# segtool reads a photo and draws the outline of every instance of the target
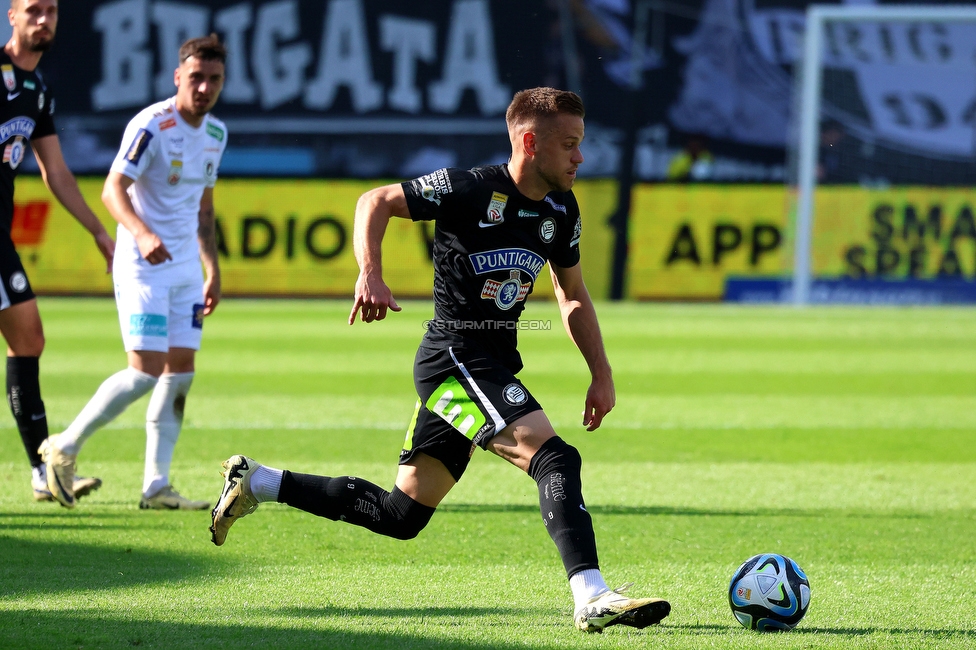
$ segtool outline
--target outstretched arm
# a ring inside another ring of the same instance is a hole
[[[349,325],[355,322],[357,314],[361,309],[361,321],[366,322],[385,319],[388,309],[397,312],[401,310],[382,276],[381,244],[391,216],[410,217],[403,188],[398,184],[392,184],[368,191],[360,197],[356,207],[353,240],[355,255],[360,271],[355,287],[354,304],[349,317]]]
[[[591,382],[587,392],[583,416],[583,423],[589,432],[597,429],[605,416],[615,406],[615,392],[611,369],[604,346],[594,306],[583,281],[580,264],[570,268],[561,268],[550,263],[551,276],[565,329],[580,351],[588,366],[591,374]]]
[[[31,141],[41,174],[46,186],[77,221],[91,233],[101,253],[106,260],[107,272],[111,272],[115,243],[102,224],[86,203],[79,189],[75,178],[65,163],[57,135],[49,135]]]
[[[213,188],[205,188],[200,203],[198,230],[198,237],[200,248],[200,254],[207,277],[204,283],[204,316],[210,315],[215,309],[221,298],[221,282],[216,241],[215,216],[213,197]]]

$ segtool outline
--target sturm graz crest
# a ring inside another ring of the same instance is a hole
[[[527,393],[521,385],[517,383],[511,383],[503,388],[503,399],[509,404],[513,406],[518,406],[524,404],[527,400]]]

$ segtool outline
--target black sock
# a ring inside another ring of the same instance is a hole
[[[539,489],[540,505],[543,521],[560,554],[568,577],[584,569],[599,569],[595,538],[591,518],[585,507],[582,495],[580,472],[582,462],[578,451],[557,436],[547,441],[531,459],[528,473],[537,483]]]
[[[278,501],[313,514],[336,521],[341,520],[396,539],[413,539],[426,525],[436,509],[418,503],[395,487],[391,493],[367,481],[354,477],[327,477],[296,473],[285,470],[283,474]]]
[[[44,404],[40,397],[39,374],[39,357],[7,357],[6,380],[6,395],[32,467],[36,467],[42,464],[38,448],[48,436],[48,428]]]

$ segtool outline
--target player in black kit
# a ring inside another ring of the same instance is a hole
[[[43,54],[52,44],[57,26],[57,0],[12,0],[8,14],[13,29],[11,38],[0,54],[0,70],[6,98],[0,97],[0,146],[3,152],[0,167],[0,330],[7,344],[6,394],[31,464],[33,493],[36,500],[54,500],[48,489],[38,448],[48,435],[48,425],[39,385],[39,359],[44,346],[43,329],[35,297],[11,237],[14,208],[14,180],[29,143],[32,147],[45,183],[59,201],[92,235],[110,270],[115,244],[82,197],[75,178],[65,164],[53,120],[54,98],[36,68]],[[76,495],[86,494],[100,486],[99,479],[77,477],[74,486]]]
[[[505,116],[513,149],[510,164],[465,170],[443,169],[408,182],[380,187],[361,196],[356,211],[354,245],[360,270],[350,324],[359,316],[365,323],[384,319],[389,311],[400,310],[382,276],[381,243],[391,216],[434,221],[434,316],[415,358],[414,379],[419,398],[401,456],[397,478],[392,493],[359,478],[314,476],[269,468],[239,454],[224,462],[225,487],[212,515],[212,542],[221,546],[231,525],[263,501],[277,501],[334,520],[342,520],[394,538],[412,539],[425,527],[440,502],[461,477],[476,446],[491,451],[526,472],[537,483],[543,520],[563,560],[575,601],[574,625],[590,633],[618,623],[640,628],[657,623],[671,612],[669,603],[657,598],[634,599],[608,588],[600,572],[593,527],[582,498],[579,452],[556,435],[542,408],[516,376],[523,366],[516,345],[517,322],[526,298],[547,262],[566,330],[589,366],[592,380],[586,396],[583,423],[591,431],[597,429],[615,402],[614,386],[594,307],[584,284],[579,263],[580,215],[572,188],[582,156],[584,106],[576,94],[546,87],[517,92]]]

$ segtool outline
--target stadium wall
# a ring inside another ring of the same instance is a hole
[[[790,192],[782,185],[680,185],[646,184],[635,187],[626,296],[639,300],[723,300],[730,279],[780,279],[791,272]],[[229,296],[349,296],[359,271],[352,252],[352,224],[357,197],[378,182],[350,180],[261,180],[229,179],[219,181],[215,193],[224,293]],[[881,280],[976,279],[976,191],[969,188],[933,188],[911,187],[874,190],[851,186],[825,186],[817,192],[813,260],[815,277],[825,279]],[[26,176],[18,179],[13,235],[35,291],[44,294],[112,294],[112,282],[87,234],[53,198],[38,177]],[[606,221],[614,209],[615,187],[611,180],[580,180],[575,188],[583,216],[582,248],[586,283],[595,299],[607,298],[613,234]],[[429,249],[432,225],[394,219],[383,246],[387,281],[400,297],[430,297],[432,268]],[[88,204],[100,209],[101,178],[83,178],[78,181]],[[535,294],[551,299],[551,283],[540,281]],[[103,208],[97,211],[112,233],[115,226]]]

